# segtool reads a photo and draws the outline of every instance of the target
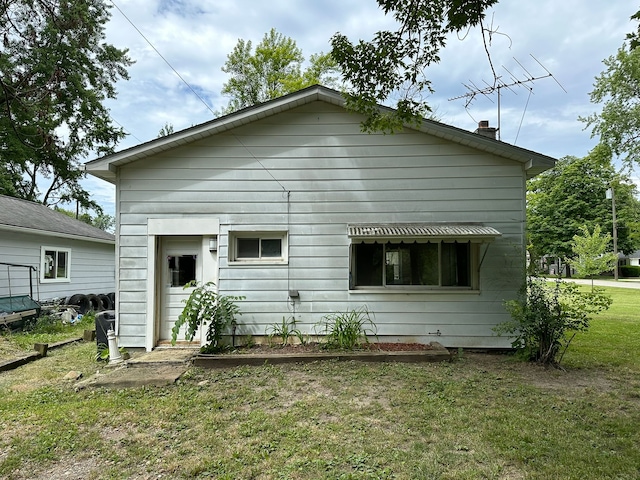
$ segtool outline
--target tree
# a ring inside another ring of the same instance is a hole
[[[633,32],[627,35],[627,38],[630,42],[630,48],[633,49],[640,47],[640,22],[638,26],[637,32]],[[636,21],[640,21],[640,10],[633,15],[632,14],[631,19]]]
[[[173,125],[167,122],[165,124],[160,130],[157,136],[157,138],[165,137],[174,133],[174,129]]]
[[[273,99],[311,85],[320,83],[330,86],[336,83],[337,66],[330,54],[315,54],[310,57],[310,66],[302,72],[304,58],[301,51],[294,40],[279,33],[275,29],[271,29],[253,51],[252,42],[239,39],[232,52],[227,56],[227,60],[222,68],[223,72],[227,73],[232,77],[224,84],[222,93],[231,97],[228,107],[223,113],[228,113]]]
[[[596,225],[591,233],[588,227],[582,224],[581,229],[582,235],[574,235],[571,245],[573,255],[569,262],[576,270],[578,277],[592,278],[592,292],[593,290],[593,276],[609,271],[617,267],[618,257],[613,252],[607,251],[612,237],[610,233],[602,234],[600,226]]]
[[[347,107],[368,117],[362,124],[364,131],[396,131],[406,123],[418,124],[431,108],[420,99],[424,92],[432,93],[431,83],[426,77],[424,71],[429,65],[439,62],[439,50],[445,46],[447,34],[464,30],[481,24],[486,10],[499,0],[417,0],[409,2],[401,0],[376,0],[386,15],[392,15],[399,25],[398,31],[378,31],[370,42],[360,40],[355,45],[344,35],[338,32],[331,39],[332,55],[338,63],[348,87],[345,97]],[[382,112],[376,106],[398,96],[394,111]]]
[[[606,191],[611,185],[615,190],[618,232],[618,249],[626,253],[631,253],[639,247],[629,227],[640,219],[640,203],[635,196],[638,190],[625,174],[616,173],[611,162],[611,155],[606,147],[599,145],[585,158],[565,157],[557,162],[556,166],[528,182],[527,205],[527,221],[531,255],[534,259],[544,255],[560,258],[571,257],[571,247],[574,235],[580,235],[582,226],[586,226],[591,232],[597,226],[606,231],[612,231],[613,225],[611,201],[606,199]]]
[[[113,216],[103,213],[99,213],[92,219],[91,224],[95,227],[110,233],[114,233],[115,223],[115,219]]]
[[[99,154],[110,153],[125,133],[114,126],[102,101],[116,96],[115,83],[120,78],[128,79],[126,68],[132,63],[125,50],[120,50],[105,42],[104,26],[110,17],[109,8],[103,0],[6,0],[0,6],[0,30],[2,37],[0,57],[0,158],[5,169],[0,178],[19,179],[11,193],[18,197],[51,205],[61,202],[77,201],[85,208],[99,208],[79,182],[85,175],[78,162],[90,153]]]
[[[637,34],[629,34],[630,45],[623,44],[615,56],[611,56],[603,61],[606,68],[595,80],[594,88],[590,95],[591,102],[595,104],[602,104],[602,110],[587,117],[580,117],[581,121],[585,122],[587,127],[592,129],[592,136],[600,136],[600,142],[607,146],[614,154],[621,156],[624,162],[630,167],[635,163],[640,165],[640,29]],[[630,18],[640,21],[640,11]]]
[[[115,225],[115,218],[109,214],[99,213],[93,218],[89,213],[85,212],[77,214],[74,212],[59,207],[55,207],[54,210],[69,217],[74,218],[87,224],[108,232],[113,233]]]

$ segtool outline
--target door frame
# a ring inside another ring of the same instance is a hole
[[[186,289],[182,286],[173,287],[169,285],[172,281],[167,260],[167,256],[195,255],[195,269],[194,273],[196,282],[201,283],[203,272],[202,244],[200,236],[175,236],[160,236],[156,237],[159,243],[161,255],[158,259],[158,296],[159,300],[158,317],[158,342],[165,346],[172,335],[168,333],[166,322],[170,321],[169,315],[170,305],[170,299],[177,295],[186,299],[195,288]],[[192,342],[202,343],[202,332],[199,328]],[[178,318],[176,314],[174,321]]]
[[[162,282],[159,262],[161,251],[160,238],[164,236],[201,236],[200,254],[202,259],[202,282],[218,282],[218,252],[209,250],[209,239],[219,237],[220,231],[219,217],[194,217],[164,218],[149,218],[147,224],[147,271],[145,345],[146,351],[152,351],[159,341],[159,335],[162,294]]]

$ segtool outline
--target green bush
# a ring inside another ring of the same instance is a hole
[[[640,266],[621,266],[620,268],[620,272],[623,277],[630,278],[636,278],[640,277]]]
[[[512,346],[523,354],[530,360],[545,364],[557,365],[577,332],[587,330],[589,326],[590,316],[608,309],[612,300],[599,289],[593,289],[589,292],[581,292],[575,283],[563,282],[559,279],[552,285],[541,279],[529,277],[521,291],[519,299],[505,302],[505,307],[511,315],[512,319],[493,328],[498,335],[507,334],[514,338]]]

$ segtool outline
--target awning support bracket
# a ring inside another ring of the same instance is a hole
[[[490,243],[486,243],[486,248],[485,248],[478,266],[478,274],[480,271],[481,267],[483,263],[487,253],[490,246]]]

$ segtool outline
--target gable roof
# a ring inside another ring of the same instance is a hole
[[[41,204],[7,196],[0,195],[0,230],[22,231],[50,236],[72,238],[97,242],[115,244],[115,236],[109,233],[63,214],[55,211]]]
[[[340,92],[320,85],[315,85],[276,99],[241,110],[160,138],[155,139],[107,156],[90,161],[84,165],[88,173],[115,184],[115,172],[118,167],[213,135],[239,127],[266,117],[316,101],[322,101],[344,107],[344,99]],[[525,167],[528,179],[554,166],[556,162],[554,158],[455,127],[424,118],[420,126],[410,126],[412,129],[505,158],[521,162]],[[387,107],[380,106],[381,110],[393,110]]]

